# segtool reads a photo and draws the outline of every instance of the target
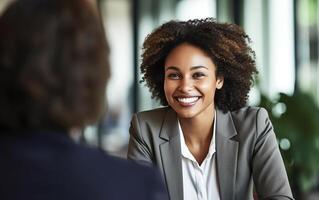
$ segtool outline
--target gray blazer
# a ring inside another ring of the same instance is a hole
[[[266,110],[262,108],[245,107],[236,111],[223,113],[221,110],[217,109],[216,120],[216,155],[218,180],[221,200],[249,200],[253,199],[253,184],[260,200],[265,199],[279,200],[293,199],[287,176],[274,131]],[[183,193],[181,155],[177,115],[172,109],[167,107],[157,109],[134,114],[131,122],[129,147],[128,152],[128,158],[143,163],[153,163],[158,166],[164,178],[169,194],[171,200],[183,200]]]

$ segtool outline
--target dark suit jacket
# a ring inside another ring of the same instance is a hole
[[[246,107],[236,111],[224,113],[218,108],[216,114],[216,149],[217,171],[221,200],[248,200],[253,199],[253,183],[260,199],[284,200],[293,199],[285,169],[277,143],[275,134],[267,113],[265,109],[259,108]],[[175,112],[170,108],[166,107],[149,111],[139,113],[134,115],[131,122],[128,158],[145,163],[153,163],[157,165],[163,174],[169,194],[171,200],[183,200],[183,194],[182,169],[181,160],[180,141],[177,116]]]
[[[161,178],[158,172],[148,167],[143,167],[133,163],[117,158],[109,156],[99,150],[81,146],[73,142],[65,133],[49,132],[38,132],[39,133],[15,134],[8,134],[0,133],[0,199],[3,200],[127,200],[131,199],[142,200],[148,200],[152,199],[160,200],[165,199],[164,187],[161,182]]]

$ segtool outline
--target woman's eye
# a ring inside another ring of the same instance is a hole
[[[193,78],[199,79],[200,78],[204,77],[205,75],[206,74],[199,72],[197,72],[193,74]]]
[[[173,79],[179,79],[180,76],[178,74],[174,73],[171,73],[167,75],[168,78]]]

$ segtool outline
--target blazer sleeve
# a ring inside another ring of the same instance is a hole
[[[140,127],[140,123],[137,114],[134,114],[131,121],[130,130],[129,128],[130,135],[127,158],[131,160],[137,161],[139,163],[148,165],[152,165],[153,161],[153,158],[151,148],[144,139],[143,134]]]
[[[257,113],[256,127],[257,129],[256,139],[252,163],[253,177],[256,190],[260,200],[286,200],[293,199],[292,193],[289,185],[288,178],[286,173],[284,164],[282,159],[273,128],[267,112],[265,109],[261,108]]]

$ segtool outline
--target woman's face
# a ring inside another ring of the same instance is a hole
[[[212,60],[204,51],[197,47],[187,43],[182,43],[173,49],[168,55],[165,61],[165,70],[164,89],[166,98],[168,103],[177,113],[180,118],[192,118],[201,115],[207,116],[212,114],[214,110],[214,102],[215,90],[221,88],[223,84],[223,78],[216,78],[216,67]]]

